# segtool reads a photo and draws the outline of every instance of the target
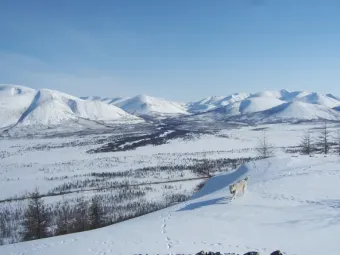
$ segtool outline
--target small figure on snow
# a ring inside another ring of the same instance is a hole
[[[242,191],[242,195],[243,193],[244,195],[247,184],[247,182],[249,178],[247,176],[245,179],[241,180],[236,183],[229,186],[230,193],[233,195],[232,200]]]

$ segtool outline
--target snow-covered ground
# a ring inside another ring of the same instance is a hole
[[[0,164],[0,184],[1,188],[0,199],[4,199],[16,195],[21,196],[27,191],[32,191],[37,185],[43,193],[54,187],[53,182],[45,180],[49,178],[66,176],[70,178],[75,175],[84,175],[93,172],[109,172],[133,170],[141,167],[185,164],[193,158],[201,159],[205,157],[212,159],[225,158],[256,157],[255,148],[261,135],[261,128],[267,128],[268,141],[275,147],[278,155],[284,154],[284,147],[297,146],[306,128],[314,128],[318,126],[314,124],[294,125],[284,124],[282,125],[264,125],[259,129],[252,127],[246,127],[239,129],[224,130],[215,135],[205,135],[193,140],[186,140],[178,139],[172,140],[167,144],[156,146],[150,145],[131,151],[90,154],[86,151],[102,146],[96,141],[109,139],[110,135],[102,135],[79,137],[75,136],[66,138],[1,140],[1,151],[3,155]],[[319,130],[314,130],[317,137]],[[54,185],[60,185],[58,181]],[[188,178],[193,176],[187,174]]]
[[[251,157],[256,157],[256,147],[264,129],[267,130],[268,142],[275,147],[275,158],[247,163],[231,173],[221,168],[201,191],[186,202],[137,218],[96,230],[10,245],[0,246],[0,254],[126,254],[188,253],[193,254],[203,249],[216,251],[240,253],[255,249],[266,255],[277,248],[289,254],[336,254],[340,247],[337,240],[340,233],[340,190],[338,186],[340,175],[340,157],[317,155],[310,157],[287,153],[286,149],[298,145],[305,131],[310,129],[312,137],[319,137],[323,123],[308,123],[299,125],[281,124],[239,128],[220,131],[212,135],[201,135],[191,140],[175,139],[166,144],[155,146],[148,145],[132,151],[114,152],[91,154],[85,152],[103,145],[99,141],[109,142],[111,138],[109,134],[62,138],[1,140],[0,183],[0,200],[22,195],[27,191],[32,191],[37,185],[41,193],[46,193],[67,182],[80,181],[88,178],[91,173],[107,173],[128,172],[133,174],[125,177],[115,177],[114,181],[128,181],[134,183],[167,181],[198,177],[189,168],[195,161],[204,159],[215,160]],[[248,190],[245,196],[231,202],[227,185],[250,174]],[[178,192],[190,195],[202,180],[173,183],[170,192]],[[162,184],[154,184],[144,197],[152,201],[160,201],[167,188]],[[183,166],[188,168],[180,171],[151,172],[144,176],[139,174],[142,168]],[[46,197],[45,202],[52,204],[64,198],[74,199],[79,195],[92,196],[93,192],[86,191],[62,196]],[[338,128],[337,124],[329,124],[330,140]]]
[[[289,254],[309,255],[314,254],[338,254],[339,245],[338,238],[340,234],[340,190],[338,186],[340,176],[339,157],[301,157],[296,158],[292,157],[281,157],[246,164],[233,172],[220,174],[211,179],[201,191],[185,202],[160,211],[111,226],[91,231],[35,241],[3,246],[0,247],[0,254],[49,254],[53,255],[62,254],[163,254],[194,253],[203,249],[208,250],[242,253],[251,250],[258,250],[263,254],[268,254],[272,251],[278,249]],[[246,195],[231,201],[228,191],[228,185],[246,176],[250,176]]]

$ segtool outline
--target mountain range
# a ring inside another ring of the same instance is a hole
[[[46,89],[35,90],[27,87],[12,85],[0,85],[0,128],[23,126],[58,126],[62,124],[73,122],[79,120],[84,120],[104,122],[143,122],[144,120],[136,116],[130,114],[118,107],[112,104],[108,104],[104,102],[90,100],[86,100],[57,91]]]
[[[340,120],[340,98],[331,94],[322,94],[314,92],[281,90],[273,91],[265,91],[252,94],[248,93],[237,93],[227,96],[211,96],[193,102],[181,103],[153,97],[146,95],[139,95],[132,97],[119,97],[105,98],[96,96],[80,97],[69,95],[58,91],[47,89],[36,90],[31,88],[17,85],[0,85],[0,128],[5,129],[16,127],[39,126],[53,127],[77,121],[108,123],[140,123],[145,122],[144,117],[178,117],[190,119],[218,119],[238,121],[249,121],[258,123],[269,122],[316,120]]]

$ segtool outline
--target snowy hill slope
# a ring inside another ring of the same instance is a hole
[[[336,107],[332,108],[337,111],[340,111],[340,106],[338,106]]]
[[[0,92],[1,101],[0,108],[1,115],[0,119],[1,127],[12,126],[56,126],[68,121],[76,120],[80,118],[85,119],[104,122],[117,121],[143,121],[139,118],[129,114],[114,105],[109,105],[102,102],[83,100],[73,96],[60,92],[46,89],[42,89],[37,91],[29,88],[13,86],[9,86],[5,87],[1,87]]]
[[[312,93],[310,94],[296,99],[293,101],[300,101],[305,103],[316,104],[328,107],[329,108],[333,108],[340,105],[340,101],[334,98],[316,93]]]
[[[23,125],[56,125],[60,124],[64,121],[78,118],[80,117],[85,119],[105,121],[123,120],[125,119],[138,120],[138,117],[132,116],[115,106],[106,104],[101,102],[82,100],[76,97],[55,91],[43,89],[38,91],[32,103],[27,111],[21,117],[18,122]]]
[[[194,254],[201,250],[242,253],[253,249],[263,254],[269,254],[274,250],[279,249],[289,255],[327,254],[332,255],[338,254],[339,245],[338,240],[340,233],[339,208],[340,192],[338,185],[340,171],[337,166],[339,161],[338,157],[300,157],[296,158],[284,157],[248,163],[233,172],[220,174],[210,179],[206,185],[188,201],[173,206],[166,209],[111,226],[96,230],[11,245],[0,246],[0,254],[26,254],[31,255],[47,253],[51,255],[92,254],[113,254],[117,255],[138,254]],[[232,183],[245,177],[249,176],[248,186],[246,194],[231,201],[228,186]]]
[[[336,97],[330,94],[325,95],[318,93],[314,92],[302,91],[290,91],[282,89],[283,90],[273,91],[265,91],[252,94],[248,97],[260,97],[275,98],[279,99],[283,101],[290,102],[300,101],[306,103],[324,105],[324,106],[332,108],[339,105],[340,104],[340,100]]]
[[[120,97],[105,98],[93,96],[79,98],[61,92],[45,89],[38,91],[27,87],[12,85],[0,85],[0,129],[5,129],[14,125],[21,126],[41,125],[46,126],[56,126],[69,121],[74,122],[80,118],[104,123],[121,121],[127,123],[144,121],[136,116],[166,117],[193,116],[185,119],[189,121],[193,119],[208,120],[225,120],[231,118],[246,121],[248,117],[252,121],[273,121],[302,120],[315,120],[319,119],[340,120],[339,115],[335,113],[340,105],[340,99],[330,94],[325,95],[313,92],[280,90],[274,91],[265,91],[252,94],[246,93],[236,93],[226,97],[222,96],[208,97],[204,99],[184,104],[144,95],[126,98]]]
[[[116,97],[112,98],[90,97],[92,96],[86,97],[81,97],[82,99],[94,101],[100,101],[108,104],[112,104],[118,107],[131,114],[138,115],[149,115],[153,116],[168,115],[179,115],[188,114],[187,110],[184,104],[179,103],[149,96],[145,95],[138,95],[134,97]]]
[[[152,97],[145,95],[139,95],[129,99],[116,104],[119,107],[128,112],[132,114],[139,115],[154,115],[152,114],[158,115],[171,114],[175,115],[182,114],[188,114],[185,108],[182,104],[158,98]]]
[[[290,93],[290,92],[284,89],[280,90],[274,91],[264,91],[255,93],[250,95],[250,97],[264,97],[275,98],[283,100],[289,97]]]
[[[131,98],[111,98],[89,97],[83,99],[95,101],[101,101],[109,104],[113,104],[132,114],[139,115],[150,115],[154,116],[167,115],[194,115],[193,119],[197,118],[195,115],[198,114],[198,118],[202,119],[225,119],[231,116],[240,115],[245,115],[252,113],[264,111],[268,110],[281,104],[293,102],[301,102],[309,104],[324,106],[331,109],[340,105],[340,99],[330,94],[323,95],[319,93],[304,91],[290,91],[283,89],[271,91],[264,91],[252,94],[248,93],[237,93],[227,96],[211,96],[197,101],[189,102],[185,104],[178,103],[143,95],[141,95]],[[301,113],[297,112],[296,115],[301,117]],[[311,110],[315,107],[311,106]]]
[[[243,120],[252,121],[257,123],[264,122],[279,122],[283,121],[320,120],[340,120],[340,113],[332,109],[322,105],[311,104],[296,101],[294,102],[284,103],[284,104],[277,106],[265,111],[247,115],[242,116],[238,119]]]
[[[108,98],[104,98],[97,96],[88,96],[86,97],[80,97],[81,99],[86,100],[95,101],[99,101],[107,104],[111,104],[115,105],[122,102],[127,100],[131,98],[129,97],[118,97]]]
[[[289,109],[285,110],[285,114],[278,115],[275,117],[276,121],[299,120],[315,120],[319,119],[340,120],[339,117],[332,109],[340,105],[340,100],[336,97],[329,94],[325,95],[313,92],[301,91],[290,91],[283,89],[282,90],[272,91],[265,91],[252,94],[242,93],[233,95],[226,97],[209,97],[199,101],[186,104],[188,111],[194,114],[193,116],[188,118],[188,120],[226,120],[231,117],[235,120],[247,121],[250,116],[252,121],[255,122],[258,120],[263,122],[268,117],[268,121],[273,121],[274,117],[271,117],[271,108],[275,112],[282,108],[274,108],[280,106],[281,104],[283,109],[289,103],[301,102],[306,104],[293,104]],[[253,117],[253,113],[259,113]],[[311,113],[316,110],[315,114]],[[306,111],[309,114],[305,115]]]
[[[255,122],[270,122],[295,121],[300,120],[304,121],[309,120],[318,120],[322,119],[335,120],[340,120],[340,115],[334,110],[338,109],[340,102],[334,96],[324,95],[317,93],[300,91],[290,92],[286,90],[280,90],[278,91],[266,91],[253,94],[246,98],[236,102],[193,116],[193,119],[199,119],[203,120],[212,119],[221,119],[228,120],[231,116],[231,120],[250,121]]]
[[[255,98],[250,98],[219,108],[212,112],[221,113],[222,113],[226,116],[231,116],[250,113],[258,112],[267,110],[284,103],[285,102],[275,98],[257,97],[253,97]]]
[[[35,96],[36,91],[32,89],[21,86],[11,85],[0,85],[0,128],[8,126],[15,124],[22,115],[27,109],[31,103]]]
[[[249,97],[250,94],[246,93],[236,93],[226,97],[220,96],[216,96],[208,97],[198,101],[188,103],[186,106],[187,107],[189,112],[195,113],[208,111],[217,108],[225,106],[245,99]]]
[[[326,97],[332,98],[336,100],[340,101],[340,97],[336,96],[335,96],[332,94],[329,93],[325,95],[328,96]]]

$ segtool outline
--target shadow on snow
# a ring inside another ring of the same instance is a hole
[[[219,197],[221,198],[217,198],[204,201],[197,202],[189,204],[183,208],[182,208],[176,211],[178,212],[182,211],[186,211],[198,209],[202,207],[209,206],[217,204],[227,204],[229,201],[230,200],[226,197]],[[226,202],[223,202],[224,201]]]

